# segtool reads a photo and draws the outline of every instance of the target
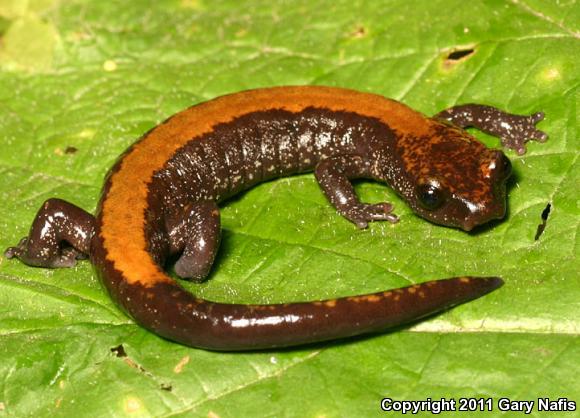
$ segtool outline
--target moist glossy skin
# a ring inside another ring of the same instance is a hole
[[[168,258],[176,258],[175,271],[181,278],[199,281],[207,277],[219,246],[220,228],[218,203],[262,181],[313,170],[324,193],[340,214],[362,229],[371,221],[398,221],[389,203],[366,204],[359,201],[349,180],[362,177],[384,182],[397,191],[417,214],[433,222],[469,230],[475,226],[505,215],[505,182],[509,174],[509,161],[501,151],[488,149],[461,128],[472,125],[502,137],[504,144],[521,151],[526,139],[546,140],[546,135],[534,128],[543,115],[522,116],[510,115],[488,106],[468,105],[454,107],[430,119],[398,102],[375,95],[327,87],[284,87],[249,91],[222,97],[184,110],[147,133],[124,153],[108,174],[95,218],[75,206],[55,198],[47,201],[37,216],[28,237],[6,252],[8,258],[17,257],[29,265],[58,267],[74,265],[75,259],[88,253],[111,296],[142,325],[164,337],[192,346],[216,350],[248,350],[295,345],[378,331],[412,321],[484,295],[502,285],[501,278],[457,278],[428,282],[402,289],[333,300],[275,305],[220,304],[203,300],[189,294],[164,272]]]

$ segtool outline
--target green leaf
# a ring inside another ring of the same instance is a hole
[[[418,324],[383,335],[295,349],[255,353],[214,353],[170,343],[138,327],[113,304],[86,262],[73,269],[52,270],[29,268],[14,260],[0,260],[0,416],[379,416],[382,397],[403,400],[491,398],[497,416],[499,399],[534,400],[541,398],[580,400],[578,223],[578,110],[580,11],[575,1],[526,0],[452,1],[258,1],[242,5],[234,1],[177,0],[116,2],[89,0],[0,2],[0,248],[5,248],[24,236],[37,209],[48,197],[59,197],[94,211],[104,174],[120,153],[145,131],[172,114],[196,102],[248,88],[293,84],[318,84],[342,86],[394,97],[429,115],[456,103],[481,102],[519,113],[546,112],[546,119],[539,126],[551,136],[546,144],[530,143],[524,157],[509,153],[514,169],[507,219],[472,234],[436,226],[419,219],[387,187],[367,181],[356,184],[363,201],[394,201],[400,224],[377,223],[361,232],[335,213],[320,192],[311,174],[264,183],[222,207],[224,234],[220,256],[207,283],[186,286],[203,297],[226,302],[283,302],[359,294],[462,274],[502,276],[506,286],[488,296]],[[534,241],[540,215],[548,202],[553,205],[543,236]],[[487,145],[498,146],[497,139],[475,132]],[[470,51],[462,59],[448,60],[451,51]],[[573,412],[555,412],[549,416],[572,416]],[[532,416],[543,415],[535,405]],[[458,411],[445,416],[468,416]]]

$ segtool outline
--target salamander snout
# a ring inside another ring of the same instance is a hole
[[[480,166],[482,174],[481,179],[482,183],[479,189],[472,194],[477,197],[474,201],[463,199],[467,209],[466,214],[459,226],[463,230],[470,231],[475,227],[486,223],[495,219],[501,219],[505,216],[507,203],[506,182],[510,175],[512,170],[511,163],[502,151],[490,150],[489,156],[483,159]]]
[[[464,214],[461,216],[456,216],[454,226],[466,231],[470,231],[476,227],[487,223],[493,220],[504,218],[506,211],[506,199],[505,182],[494,187],[493,198],[485,202],[485,204],[475,204],[472,202],[465,201],[457,205],[456,212]]]
[[[486,208],[486,210],[481,211],[471,214],[464,219],[458,226],[465,231],[470,231],[476,227],[487,223],[493,220],[498,219],[498,220],[504,218],[506,212],[506,208],[505,199],[499,201],[491,207]]]

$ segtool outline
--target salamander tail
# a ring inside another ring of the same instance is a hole
[[[190,346],[221,351],[257,350],[298,345],[343,338],[361,334],[374,333],[406,324],[480,297],[502,286],[503,282],[499,277],[460,277],[426,282],[402,288],[371,294],[312,302],[264,305],[229,304],[212,302],[197,298],[172,281],[163,282],[150,287],[126,283],[118,288],[123,294],[116,295],[116,299],[137,322],[163,337]]]

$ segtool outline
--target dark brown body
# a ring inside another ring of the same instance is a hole
[[[106,180],[95,221],[90,215],[76,214],[74,221],[85,225],[82,239],[72,229],[56,234],[52,241],[66,241],[90,257],[110,294],[136,321],[162,336],[192,346],[221,350],[257,349],[309,343],[380,330],[405,323],[483,295],[502,285],[499,278],[458,278],[431,282],[386,292],[327,301],[276,305],[240,305],[215,303],[199,299],[184,290],[163,271],[169,257],[179,257],[174,270],[182,278],[201,281],[209,271],[218,248],[220,231],[218,202],[265,180],[313,170],[326,196],[341,214],[361,228],[374,220],[397,221],[388,202],[372,205],[359,202],[349,180],[360,176],[386,182],[398,192],[418,214],[434,222],[468,230],[491,219],[503,217],[505,210],[505,181],[509,173],[509,162],[501,152],[488,149],[460,128],[442,120],[459,121],[461,126],[474,125],[494,134],[501,134],[501,122],[512,116],[485,106],[469,105],[443,112],[438,119],[429,119],[403,105],[383,97],[346,90],[320,87],[285,87],[250,91],[223,97],[192,107],[174,116],[145,135],[119,159]],[[31,265],[60,266],[69,262],[56,253],[51,264],[32,253],[40,240],[34,238],[34,226],[27,242],[9,252]],[[537,115],[526,119],[524,136],[539,136],[533,125],[542,118]],[[486,123],[480,120],[485,112],[496,112],[498,117]],[[52,205],[62,212],[66,202],[53,201]],[[44,212],[55,211],[47,204]]]

